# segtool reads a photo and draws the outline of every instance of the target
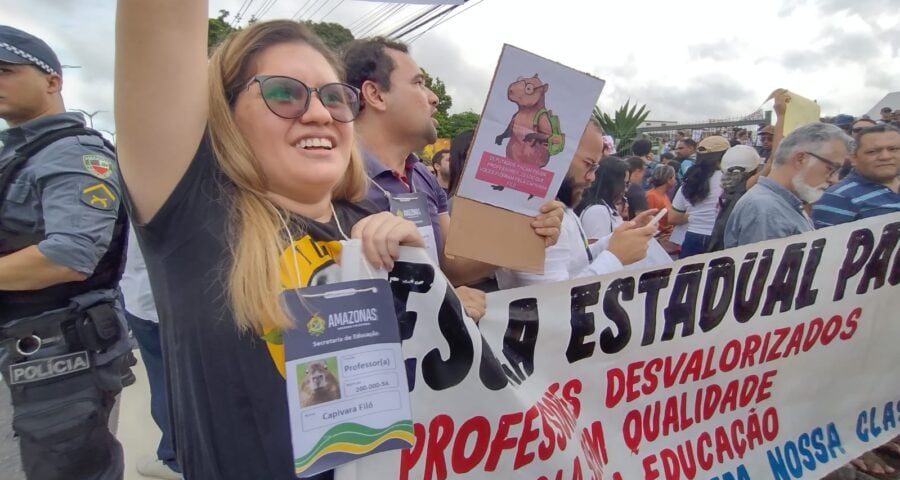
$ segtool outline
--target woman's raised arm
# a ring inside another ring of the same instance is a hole
[[[208,108],[207,59],[208,0],[119,0],[117,7],[115,69],[115,112],[119,163],[134,206],[135,220],[142,223],[151,219],[164,203],[186,171],[201,140],[206,125]]]

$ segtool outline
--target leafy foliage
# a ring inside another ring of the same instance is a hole
[[[226,10],[223,9],[219,11],[220,15],[215,18],[210,18],[208,21],[208,49],[211,50],[221,42],[227,35],[236,30],[225,19],[231,14]]]
[[[350,30],[340,24],[331,22],[319,22],[305,21],[306,25],[312,29],[323,41],[326,45],[334,51],[339,52],[344,45],[354,40],[354,37]]]
[[[466,112],[451,114],[443,121],[439,121],[437,131],[440,138],[453,138],[464,130],[475,129],[480,119],[480,115],[474,112]]]
[[[617,150],[616,154],[621,156],[629,154],[631,147],[635,140],[637,133],[637,129],[644,121],[650,112],[645,105],[640,105],[639,109],[637,104],[631,105],[629,100],[615,112],[613,117],[600,111],[599,107],[595,106],[592,115],[601,125],[605,133],[612,136],[617,141]]]

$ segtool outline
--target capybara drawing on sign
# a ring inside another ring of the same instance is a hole
[[[541,168],[546,166],[551,156],[560,153],[564,147],[565,135],[561,132],[558,117],[545,107],[545,96],[550,84],[543,82],[536,74],[529,78],[519,78],[508,87],[508,99],[518,106],[518,110],[512,117],[506,130],[495,139],[496,145],[501,145],[504,139],[509,138],[506,148],[506,158]]]
[[[339,399],[340,397],[340,391],[337,379],[329,369],[325,361],[320,360],[308,363],[305,367],[305,374],[300,389],[300,403],[302,407],[307,407]]]

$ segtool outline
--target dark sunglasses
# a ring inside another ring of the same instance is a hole
[[[255,82],[259,83],[262,97],[269,110],[277,116],[288,119],[298,118],[307,112],[313,92],[317,94],[320,100],[335,121],[345,123],[353,121],[360,112],[360,101],[359,90],[352,86],[341,83],[330,83],[314,88],[308,86],[302,82],[291,77],[258,75],[252,78],[247,88]]]

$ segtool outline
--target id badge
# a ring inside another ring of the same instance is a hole
[[[406,194],[394,194],[389,197],[391,213],[413,222],[417,227],[425,242],[426,248],[435,265],[439,265],[439,259],[434,231],[425,194],[421,192],[415,192]]]
[[[370,454],[413,446],[415,439],[411,414],[408,383],[401,349],[399,330],[390,287],[386,280],[374,279],[338,283],[285,291],[281,298],[297,328],[283,332],[286,383],[295,472],[301,478],[314,475]]]

